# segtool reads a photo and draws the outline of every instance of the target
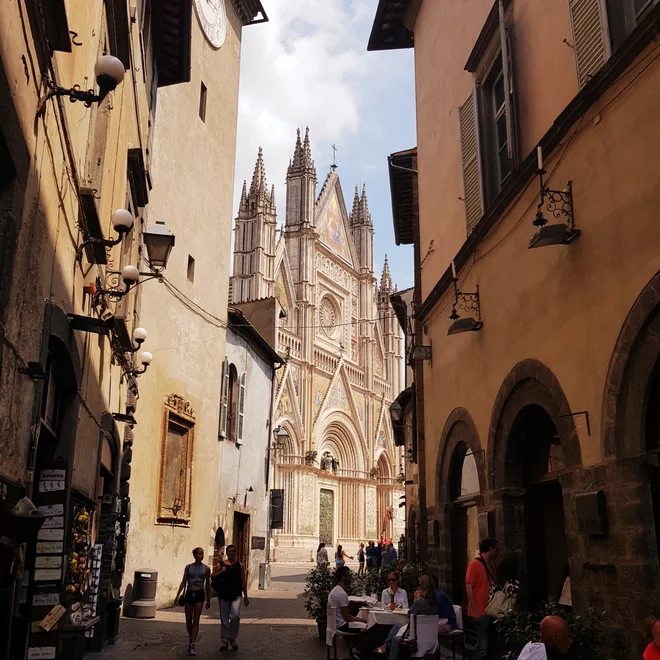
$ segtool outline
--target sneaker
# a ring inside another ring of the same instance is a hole
[[[189,656],[195,656],[196,654],[196,652],[193,644],[190,644],[188,652]]]

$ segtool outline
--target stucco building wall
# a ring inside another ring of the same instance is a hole
[[[153,150],[154,187],[150,218],[164,221],[177,238],[165,275],[167,283],[151,282],[142,302],[142,322],[150,333],[149,342],[155,357],[139,397],[140,423],[136,430],[136,447],[133,460],[133,479],[142,485],[133,498],[132,536],[129,547],[127,577],[131,581],[134,570],[145,567],[159,570],[158,606],[170,605],[194,547],[204,547],[207,561],[211,561],[215,533],[224,504],[220,505],[219,469],[221,458],[218,430],[222,369],[225,352],[225,334],[237,113],[241,24],[231,5],[227,2],[227,37],[221,48],[214,50],[205,38],[193,10],[191,80],[188,84],[159,90]],[[195,411],[191,514],[189,525],[157,524],[156,519],[159,488],[164,399],[174,393],[186,399]],[[199,116],[201,83],[208,89],[205,122]],[[188,257],[194,258],[194,282],[188,280]]]

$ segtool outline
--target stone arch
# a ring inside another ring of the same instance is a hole
[[[452,469],[456,463],[457,457],[460,453],[461,463],[467,451],[473,455],[476,463],[481,494],[487,490],[485,461],[476,426],[470,414],[466,409],[460,407],[453,410],[447,419],[441,436],[436,475],[436,491],[439,504],[444,504],[451,501],[450,487],[452,480]]]
[[[377,455],[375,463],[376,472],[378,477],[390,478],[394,476],[393,472],[392,463],[388,454],[386,450],[381,449]]]
[[[629,458],[646,452],[645,433],[645,414],[648,402],[649,385],[653,379],[660,349],[660,271],[648,283],[634,302],[622,326],[614,348],[605,382],[602,409],[602,447],[605,458]]]
[[[296,426],[295,422],[287,418],[282,418],[277,421],[273,428],[283,427],[287,432],[287,437],[284,443],[284,455],[304,455],[303,445]]]
[[[314,446],[320,458],[326,446],[335,448],[337,453],[333,454],[340,460],[340,469],[344,468],[363,471],[369,463],[367,459],[367,449],[361,439],[357,429],[351,417],[342,411],[332,410],[323,413],[315,425],[314,437]]]
[[[579,440],[569,404],[557,378],[547,366],[532,357],[518,363],[507,375],[497,395],[491,417],[487,453],[488,477],[491,490],[520,486],[521,474],[521,448],[508,441],[519,413],[527,406],[537,406],[543,409],[553,422],[560,441],[564,468],[574,468],[582,465]]]

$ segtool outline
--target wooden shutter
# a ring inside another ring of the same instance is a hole
[[[227,359],[225,358],[223,365],[223,370],[221,390],[220,416],[219,423],[219,438],[225,438],[227,434],[228,403],[229,381],[229,364]]]
[[[238,398],[236,429],[236,441],[238,445],[242,443],[244,419],[245,387],[246,379],[246,375],[244,372],[239,379]]]
[[[459,118],[464,189],[464,199],[466,214],[467,233],[470,235],[482,215],[482,192],[476,106],[476,96],[474,91],[459,109]]]
[[[578,85],[580,89],[589,82],[590,78],[597,73],[605,63],[608,55],[605,34],[605,27],[601,7],[601,0],[569,0],[569,4],[573,33],[573,37],[577,71]]]

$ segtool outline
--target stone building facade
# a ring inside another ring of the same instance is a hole
[[[149,282],[142,298],[141,322],[148,331],[154,358],[138,402],[139,425],[134,428],[132,478],[142,485],[132,499],[132,527],[140,531],[129,540],[126,580],[130,586],[135,570],[147,567],[158,571],[157,606],[170,605],[195,547],[204,547],[207,562],[213,557],[217,532],[225,522],[227,495],[220,479],[223,450],[219,426],[224,361],[226,356],[227,306],[240,64],[242,29],[263,19],[263,8],[257,0],[194,0],[190,9],[188,84],[160,89],[158,109],[153,118],[152,170],[154,178],[150,213],[177,235],[164,280]]]
[[[641,655],[643,617],[660,612],[660,544],[658,436],[660,352],[658,348],[660,241],[656,219],[660,201],[658,172],[651,158],[660,145],[656,115],[660,86],[657,38],[660,31],[660,6],[656,3],[579,1],[540,4],[531,0],[483,0],[467,8],[425,1],[380,0],[369,45],[372,50],[413,47],[414,35],[418,144],[411,176],[391,168],[397,234],[416,246],[416,343],[432,347],[432,361],[416,360],[417,422],[422,551],[455,601],[465,604],[464,575],[478,536],[497,535],[504,551],[520,558],[521,606],[534,608],[543,600],[557,599],[569,577],[575,613],[607,611],[609,658]],[[404,165],[405,153],[391,155],[392,164]]]
[[[286,366],[279,371],[274,401],[273,430],[284,429],[287,439],[279,438],[273,449],[274,487],[284,490],[284,516],[282,528],[275,531],[273,557],[278,560],[308,560],[313,557],[320,538],[330,546],[342,543],[349,549],[368,538],[398,538],[404,529],[398,502],[403,491],[399,479],[402,452],[394,446],[388,405],[401,388],[402,362],[401,334],[388,297],[394,290],[386,259],[379,285],[373,275],[373,225],[365,190],[355,189],[352,208],[348,214],[336,168],[331,169],[317,197],[317,181],[308,132],[302,140],[299,133],[287,175],[285,214],[280,240],[276,241],[277,222],[274,189],[267,187],[263,157],[260,149],[250,188],[245,183],[235,224],[234,267],[231,288],[232,301],[244,307],[249,301],[274,295],[283,309],[275,331],[277,352],[286,357]],[[384,523],[389,507],[396,513],[393,521]]]

